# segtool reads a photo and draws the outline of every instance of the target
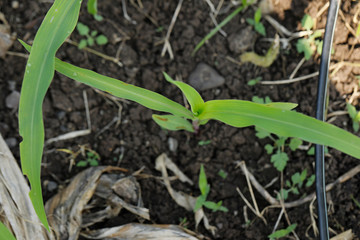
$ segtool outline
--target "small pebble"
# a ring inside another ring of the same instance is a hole
[[[255,42],[256,38],[256,32],[254,31],[252,26],[247,26],[249,27],[244,28],[237,32],[233,34],[232,34],[227,38],[229,46],[230,49],[233,53],[238,54],[253,46]]]
[[[16,138],[13,137],[5,139],[5,141],[9,148],[12,148],[17,146],[18,142]]]
[[[9,80],[8,83],[8,89],[11,91],[15,91],[16,87],[16,82],[12,80]]]
[[[218,72],[208,65],[204,63],[199,63],[195,69],[190,75],[189,77],[189,81],[190,85],[191,85],[198,90],[201,91],[221,86],[223,84],[224,84],[225,80]]]
[[[60,120],[61,120],[65,117],[66,113],[64,111],[60,111],[56,113],[57,118]]]
[[[171,137],[168,138],[168,143],[170,151],[175,152],[176,152],[176,151],[178,147],[178,141],[175,139]]]
[[[49,192],[51,192],[57,189],[58,188],[58,184],[56,182],[52,181],[48,181],[46,187]]]
[[[15,9],[19,8],[19,2],[17,1],[12,1],[11,5],[13,9]]]
[[[11,109],[17,109],[19,104],[20,97],[20,93],[18,91],[14,91],[6,97],[5,101],[6,107],[10,108]]]

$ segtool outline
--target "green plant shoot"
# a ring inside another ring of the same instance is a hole
[[[206,200],[208,195],[210,191],[210,185],[208,184],[205,172],[203,165],[201,165],[199,176],[199,180],[198,182],[201,195],[197,198],[196,203],[194,209],[194,213],[198,210],[203,206],[212,210],[214,211],[212,212],[221,211],[228,212],[228,210],[226,207],[222,206],[222,200],[217,203],[209,201]]]
[[[262,35],[262,36],[266,36],[266,31],[264,25],[260,22],[262,15],[261,10],[259,7],[254,14],[254,18],[253,19],[249,18],[246,19],[247,22],[254,27],[255,31]]]
[[[56,0],[46,15],[40,27],[37,32],[33,42],[33,49],[30,54],[27,62],[21,92],[19,111],[19,130],[23,140],[20,144],[20,151],[22,170],[24,174],[28,177],[31,186],[31,190],[29,194],[36,212],[44,226],[49,230],[43,203],[40,176],[41,163],[44,141],[44,131],[42,115],[42,105],[45,95],[54,75],[55,59],[56,52],[70,34],[75,28],[78,18],[81,2],[78,0],[70,0],[66,1]]]
[[[293,224],[289,226],[285,229],[278,230],[268,236],[268,237],[270,240],[277,239],[284,237],[291,233],[296,228],[297,224]]]
[[[89,27],[84,24],[79,22],[76,28],[80,35],[86,37],[86,39],[81,39],[78,45],[78,49],[82,49],[88,46],[92,46],[96,43],[98,45],[103,45],[107,44],[108,40],[106,36],[102,35],[103,34],[98,35],[98,32],[94,30],[90,32],[90,31]]]
[[[97,0],[88,0],[87,5],[87,10],[89,14],[93,15],[94,19],[98,21],[102,21],[103,19],[104,18],[100,15],[98,15],[97,2]]]
[[[347,102],[346,107],[349,115],[352,120],[352,126],[354,131],[357,132],[359,130],[360,116],[360,112],[358,112],[354,106]]]
[[[254,126],[283,137],[299,138],[309,142],[329,146],[360,159],[360,138],[339,128],[291,110],[297,105],[290,103],[272,103],[262,104],[239,100],[213,100],[204,102],[198,92],[188,84],[172,80],[168,75],[164,74],[166,79],[181,89],[186,97],[191,107],[191,112],[183,106],[157,93],[107,77],[86,69],[80,68],[55,58],[55,53],[76,26],[80,9],[81,1],[77,0],[71,0],[65,1],[55,0],[39,29],[35,37],[32,48],[24,43],[22,43],[30,53],[25,72],[21,94],[19,110],[19,122],[20,134],[23,138],[20,147],[21,161],[23,172],[28,177],[31,187],[30,196],[37,214],[45,227],[49,229],[43,205],[40,178],[41,163],[44,141],[44,129],[42,115],[42,105],[45,95],[53,77],[55,70],[64,75],[75,80],[106,92],[118,97],[134,101],[150,109],[170,114],[165,116],[171,125],[159,124],[163,127],[178,128],[191,131],[197,131],[200,125],[204,124],[211,120],[216,120],[234,127],[243,127]],[[220,210],[222,203],[206,203],[206,197],[203,202],[204,206]],[[203,197],[208,191],[206,185],[202,183],[200,187]],[[192,128],[185,121],[192,120]],[[159,119],[159,115],[154,115],[154,119]],[[240,7],[236,11],[241,12]]]

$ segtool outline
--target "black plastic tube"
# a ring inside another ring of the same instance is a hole
[[[324,36],[322,52],[320,65],[317,98],[317,103],[316,118],[320,120],[324,121],[324,116],[326,105],[327,93],[328,73],[333,39],[335,27],[340,1],[341,0],[330,0],[330,2]],[[316,184],[316,191],[318,210],[318,225],[320,237],[319,240],[328,240],[329,238],[326,197],[325,182],[325,175],[324,152],[324,146],[320,145],[315,145],[315,162]]]

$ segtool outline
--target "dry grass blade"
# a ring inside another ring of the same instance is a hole
[[[195,233],[193,233],[179,226],[175,225],[159,225],[139,224],[133,223],[116,227],[103,229],[92,231],[82,234],[84,236],[91,239],[126,240],[142,240],[146,239],[169,240],[194,240],[203,239],[195,237]]]
[[[127,198],[127,196],[134,196],[133,192],[140,193],[135,184],[135,189],[130,186],[129,182],[123,181],[127,183],[126,187],[120,187],[117,181],[125,177],[123,173],[125,169],[109,166],[107,166],[89,168],[78,174],[67,187],[48,201],[45,206],[50,225],[53,229],[58,239],[78,239],[81,228],[89,226],[108,218],[118,215],[121,209],[124,208],[149,220],[148,210],[143,208],[141,198],[137,194],[134,201],[137,206],[132,205],[132,198]],[[112,186],[115,185],[118,192],[125,189],[129,192],[118,194],[113,192]]]
[[[17,239],[53,239],[52,234],[44,230],[32,206],[32,204],[28,194],[30,190],[23,175],[20,170],[17,163],[0,133],[0,208],[2,212],[0,216],[0,221],[4,223],[8,228],[12,229]]]

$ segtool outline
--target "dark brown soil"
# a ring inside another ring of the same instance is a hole
[[[167,154],[187,176],[197,183],[200,165],[204,164],[211,190],[208,199],[214,201],[223,200],[223,205],[229,209],[228,213],[205,210],[211,224],[218,228],[215,237],[201,226],[197,231],[213,239],[265,239],[271,234],[281,209],[269,209],[264,215],[267,225],[247,208],[250,224],[246,224],[244,218],[244,202],[235,189],[240,188],[247,198],[251,199],[246,180],[240,168],[236,168],[236,161],[244,161],[263,187],[280,175],[272,165],[263,146],[271,140],[256,138],[254,128],[236,129],[217,122],[211,122],[202,127],[198,135],[182,132],[169,132],[162,130],[151,119],[151,111],[135,103],[112,99],[56,73],[43,105],[46,140],[68,132],[87,128],[83,92],[87,92],[92,127],[90,135],[47,145],[44,150],[42,175],[45,200],[52,196],[83,168],[74,166],[69,170],[71,163],[68,155],[56,149],[79,150],[79,145],[86,145],[101,155],[100,165],[118,165],[133,172],[144,167],[144,173],[159,176],[154,165],[156,157],[163,153]],[[164,38],[178,1],[153,1],[143,0],[144,8],[142,13],[126,0],[128,13],[137,24],[132,24],[123,17],[121,1],[104,0],[99,2],[99,10],[105,21],[97,22],[87,13],[84,5],[79,21],[108,36],[110,42],[103,47],[93,48],[114,58],[120,47],[120,59],[125,66],[120,67],[114,63],[65,43],[58,53],[58,57],[74,64],[160,93],[180,103],[184,103],[182,93],[163,79],[162,72],[167,72],[171,76],[180,76],[185,82],[198,63],[205,62],[219,72],[226,82],[220,87],[200,92],[204,99],[238,99],[251,100],[253,96],[269,96],[272,100],[298,103],[297,111],[314,117],[317,81],[317,77],[287,85],[262,85],[248,86],[246,82],[259,76],[264,80],[287,79],[302,58],[296,51],[294,40],[289,49],[282,50],[279,57],[271,67],[263,68],[248,64],[239,66],[226,58],[238,59],[238,55],[230,51],[227,39],[218,33],[192,58],[191,53],[195,46],[214,26],[209,16],[210,9],[205,1],[185,0],[182,7],[170,38],[174,59],[170,60],[169,55],[161,56]],[[11,92],[8,87],[15,82],[15,90],[20,91],[26,59],[10,54],[0,61],[0,132],[8,142],[15,155],[19,160],[17,111],[5,107],[5,99]],[[329,203],[332,207],[329,213],[329,226],[337,233],[350,229],[360,237],[360,209],[350,196],[360,201],[360,176],[358,175],[329,192]],[[149,208],[153,224],[179,224],[181,218],[187,217],[189,229],[196,231],[193,212],[187,212],[173,201],[161,181],[151,178],[140,180],[145,207]],[[13,8],[11,0],[1,0],[0,12],[4,13],[12,32],[16,32],[18,38],[31,42],[50,4],[37,1],[19,1],[19,8]],[[357,91],[359,68],[344,66],[331,78],[329,112],[345,110],[345,100]],[[355,61],[360,59],[360,47],[339,16],[335,38],[333,61]],[[280,16],[272,15],[291,31],[299,30],[301,19],[305,11],[314,17],[326,1],[302,1],[284,7]],[[331,182],[358,164],[359,160],[330,149],[330,154],[326,159],[326,182]],[[307,230],[311,224],[309,204],[287,210],[290,221],[297,224],[296,232],[301,239],[315,239],[313,229]],[[302,151],[289,152],[290,160],[284,172],[284,179],[290,179],[293,173],[307,169],[309,175],[314,172],[314,158]],[[245,19],[253,16],[254,9],[250,8],[229,22],[223,29],[229,36],[247,26]],[[350,24],[359,4],[353,1],[343,1],[341,9]],[[301,67],[297,76],[309,74],[318,70],[319,57],[315,56]],[[198,187],[174,182],[174,188],[195,196],[200,194]],[[104,221],[103,226],[112,226],[138,220],[128,214],[115,220]],[[347,115],[337,116],[333,123],[352,132],[351,121]],[[312,187],[300,189],[300,195],[289,195],[289,202],[311,193],[316,189]],[[254,50],[262,54],[269,45],[258,36]],[[270,204],[255,191],[255,195],[260,211]],[[275,197],[280,188],[280,179],[266,190]],[[174,138],[179,145],[176,151],[169,151],[168,138]],[[275,29],[263,20],[269,37],[275,36]],[[324,13],[318,20],[316,28],[324,28],[326,18]],[[9,51],[26,53],[16,41]],[[105,127],[120,115],[121,121],[102,132]],[[277,229],[287,228],[287,221],[283,217]],[[218,176],[219,169],[229,174],[225,180]],[[230,14],[230,10],[216,18],[219,22]],[[78,42],[80,37],[75,31],[70,38]],[[202,146],[197,143],[204,140],[211,140],[210,144]],[[59,184],[54,190],[44,183]],[[225,1],[224,6],[228,5],[230,1]],[[213,1],[216,7],[219,1]]]

